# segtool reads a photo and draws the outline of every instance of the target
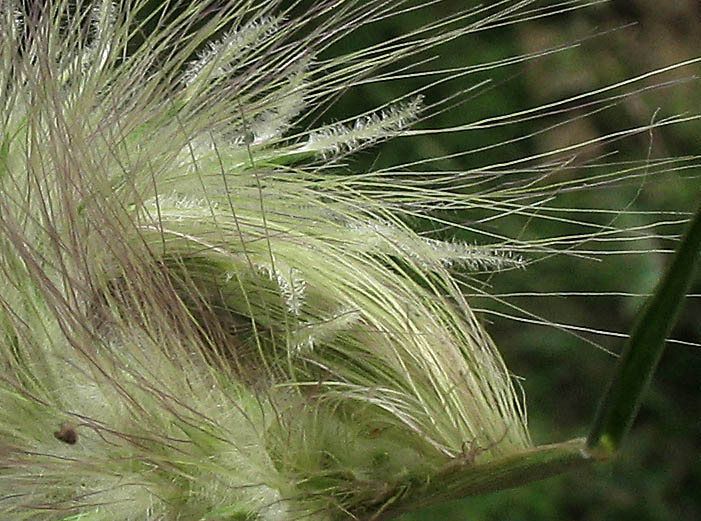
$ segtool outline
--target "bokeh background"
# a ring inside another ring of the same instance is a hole
[[[426,92],[429,104],[488,79],[492,83],[460,98],[466,102],[418,126],[452,126],[513,112],[573,96],[698,56],[701,48],[701,4],[695,1],[617,0],[549,17],[495,28],[463,37],[431,52],[431,68],[464,67],[579,42],[575,48],[513,66],[498,68],[450,81]],[[500,520],[677,521],[701,520],[701,368],[701,273],[672,338],[698,345],[669,343],[631,434],[617,461],[516,489],[451,503],[405,515],[404,521]],[[573,102],[566,113],[507,126],[393,141],[370,150],[349,164],[352,170],[381,167],[503,143],[569,119],[579,118],[562,127],[510,144],[442,162],[443,168],[468,170],[561,147],[678,114],[701,114],[701,85],[699,81],[675,82],[701,73],[698,63],[675,73],[658,76],[613,93],[673,81],[669,87],[645,91],[604,112],[581,118],[588,110]],[[500,274],[487,280],[493,293],[602,291],[622,293],[606,296],[513,297],[510,301],[554,322],[618,332],[627,332],[643,299],[623,294],[651,292],[670,257],[666,251],[674,244],[665,237],[679,229],[660,226],[624,247],[647,252],[605,256],[598,261],[563,256],[538,263],[527,270]],[[512,370],[522,377],[533,438],[539,444],[585,435],[615,361],[613,356],[561,330],[514,321],[484,312],[483,319]],[[630,180],[627,186],[575,193],[559,202],[574,208],[618,208],[641,212],[620,217],[617,225],[640,225],[667,219],[651,212],[691,212],[701,199],[701,171],[692,169]],[[701,154],[701,125],[698,121],[664,128],[582,151],[577,161],[609,155],[606,160],[615,162]],[[477,4],[473,2],[449,0],[366,27],[329,52],[347,51],[406,33],[431,20]],[[396,98],[423,84],[419,79],[364,85],[340,97],[326,118],[341,118]],[[504,219],[495,231],[532,237],[581,232],[580,228],[562,223]],[[615,352],[621,349],[621,339],[584,333],[580,336]],[[496,304],[475,298],[475,308],[491,310]],[[539,2],[535,6],[552,8],[556,2]],[[458,238],[472,240],[456,229]],[[465,223],[476,217],[464,215]]]

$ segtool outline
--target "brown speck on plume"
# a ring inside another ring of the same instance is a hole
[[[78,435],[76,431],[76,427],[68,422],[64,422],[61,426],[60,430],[54,432],[54,436],[59,440],[65,443],[72,445],[76,443],[78,438]]]

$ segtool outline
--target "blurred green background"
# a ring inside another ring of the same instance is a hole
[[[497,68],[446,83],[426,92],[428,105],[489,78],[489,86],[462,97],[467,101],[418,127],[459,125],[563,99],[698,56],[701,45],[701,7],[694,1],[617,0],[579,10],[468,35],[434,50],[431,68],[460,67],[489,62],[582,40],[576,48],[511,67]],[[456,502],[405,515],[404,521],[453,520],[596,520],[675,521],[701,519],[701,350],[698,346],[669,344],[624,451],[616,461],[517,489]],[[483,319],[510,367],[523,381],[534,442],[548,443],[585,435],[615,361],[612,355],[557,329],[515,322],[486,313]],[[618,246],[647,252],[605,256],[601,261],[561,257],[538,263],[527,270],[499,274],[487,280],[494,293],[569,291],[649,293],[670,257],[661,251],[674,245],[665,235],[679,232],[678,228],[660,226],[637,242]],[[697,80],[641,93],[608,110],[525,140],[443,162],[443,168],[466,170],[538,153],[648,123],[675,114],[701,114],[701,86]],[[617,225],[641,225],[665,219],[652,211],[692,212],[701,198],[701,172],[692,169],[630,180],[628,186],[570,194],[558,203],[575,208],[618,208],[643,212],[619,218]],[[370,150],[350,164],[353,171],[384,166],[474,149],[518,138],[561,121],[583,115],[587,110],[572,103],[565,114],[495,128],[395,140]],[[627,332],[643,299],[623,296],[514,297],[510,301],[553,321],[618,332]],[[580,159],[610,153],[609,162],[695,155],[701,153],[701,124],[697,121],[647,132],[582,152]],[[331,51],[340,53],[404,34],[428,21],[477,4],[450,0],[367,27]],[[363,86],[343,96],[326,117],[339,119],[396,98],[426,82],[418,79]],[[509,235],[545,236],[581,232],[577,226],[536,220],[526,225],[523,218],[498,221],[494,230]],[[701,273],[672,338],[698,344],[701,340]],[[616,93],[701,73],[697,63],[678,72],[619,89]],[[622,340],[583,333],[583,337],[618,352]],[[495,305],[475,298],[475,308],[491,308]],[[536,7],[553,7],[555,2],[539,2]],[[457,231],[459,238],[473,240]]]

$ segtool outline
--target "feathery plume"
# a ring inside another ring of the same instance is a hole
[[[531,194],[542,199],[577,182],[506,185],[477,201],[462,190],[475,177],[435,178],[431,189],[402,169],[344,177],[335,170],[346,155],[403,133],[422,116],[421,94],[343,122],[311,125],[316,110],[339,92],[421,50],[490,25],[506,23],[530,2],[506,2],[479,21],[453,29],[439,21],[398,40],[331,59],[324,54],[334,42],[402,7],[403,2],[335,0],[316,3],[302,15],[271,2],[195,2],[183,9],[151,9],[149,1],[1,3],[0,91],[3,99],[0,157],[0,511],[3,519],[107,520],[216,519],[224,520],[375,519],[456,464],[472,467],[530,449],[524,405],[509,371],[466,301],[454,270],[492,271],[524,266],[527,252],[556,246],[504,240],[482,245],[423,237],[406,224],[411,216],[433,220],[429,208],[483,206],[487,198],[508,211],[528,214]]]

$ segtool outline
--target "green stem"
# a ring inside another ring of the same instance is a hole
[[[386,495],[384,505],[378,512],[368,518],[372,521],[383,521],[391,519],[402,513],[446,501],[454,500],[519,486],[560,474],[573,469],[595,462],[588,452],[584,438],[580,438],[562,443],[541,446],[482,464],[456,460],[452,462],[441,472],[431,478],[430,482],[417,486],[404,488],[391,497]]]
[[[596,415],[592,429],[587,440],[587,447],[600,459],[607,459],[620,447],[622,440],[630,428],[638,411],[643,393],[650,381],[664,349],[664,345],[681,309],[692,280],[701,249],[701,206],[692,221],[676,253],[671,266],[638,316],[637,321],[618,361],[615,373],[610,381]]]

